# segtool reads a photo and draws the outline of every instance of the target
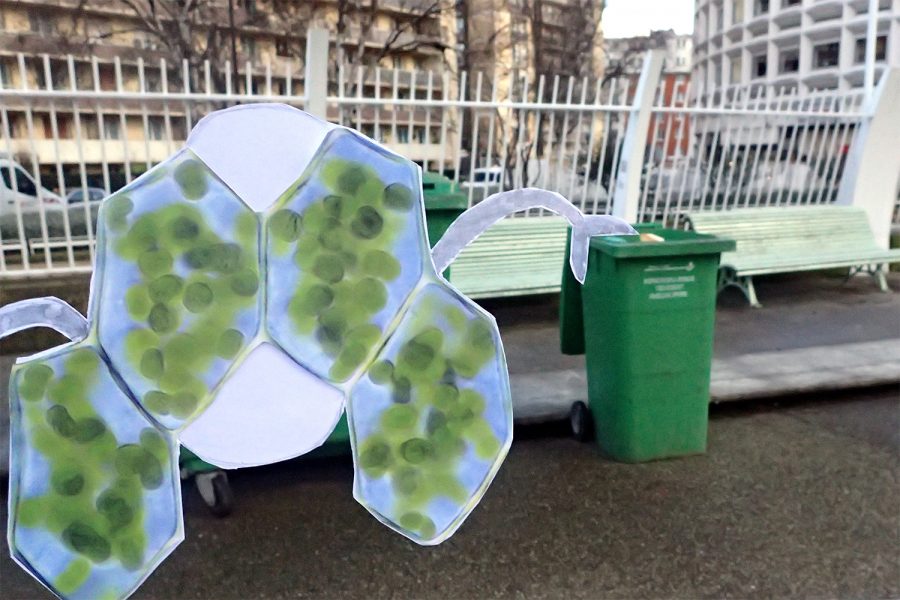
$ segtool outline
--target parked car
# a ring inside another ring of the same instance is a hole
[[[502,168],[498,166],[488,167],[477,168],[473,170],[471,180],[461,182],[460,186],[464,188],[487,189],[494,191],[499,191],[503,172]]]
[[[707,177],[706,171],[702,166],[692,165],[677,165],[661,166],[653,165],[649,169],[645,168],[642,174],[642,184],[651,192],[659,191],[674,197],[697,198],[702,197]]]
[[[804,194],[814,192],[822,185],[822,180],[810,166],[804,158],[798,161],[784,162],[763,162],[758,165],[755,173],[748,183],[746,191],[750,195],[777,194]]]
[[[106,193],[104,189],[96,187],[86,187],[88,202],[97,202],[101,201],[106,197]],[[81,203],[85,201],[85,188],[78,187],[69,193],[66,198],[68,204]]]
[[[38,191],[39,187],[30,174],[19,164],[10,158],[0,157],[0,215],[16,213],[16,204],[20,205],[23,213],[34,213],[39,211],[42,203],[46,211],[59,211],[64,209],[65,203],[60,196],[43,187]]]

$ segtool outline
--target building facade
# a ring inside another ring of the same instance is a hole
[[[697,0],[695,10],[694,55],[694,78],[705,90],[714,91],[746,88],[750,86],[768,86],[796,92],[800,96],[819,90],[853,91],[864,84],[866,36],[868,21],[868,0]],[[900,66],[900,3],[896,0],[878,0],[876,51],[876,81],[885,68]]]
[[[663,106],[674,107],[684,106],[688,97],[691,78],[693,41],[691,34],[678,34],[671,30],[654,30],[649,35],[623,38],[609,38],[604,41],[604,70],[607,77],[626,77],[630,82],[630,101],[646,55],[651,50],[658,50],[664,53],[658,102]],[[648,134],[647,143],[659,160],[668,160],[675,156],[686,154],[690,141],[689,121],[679,114],[654,115]]]
[[[693,36],[689,34],[678,34],[671,30],[654,30],[649,35],[620,38],[608,38],[604,40],[604,72],[608,75],[616,73],[639,74],[646,52],[652,49],[664,51],[663,73],[689,75],[692,69],[693,45]]]
[[[596,79],[603,76],[603,37],[600,22],[602,3],[598,0],[472,0],[457,4],[457,51],[459,68],[474,74],[481,72],[490,93],[496,85],[498,98],[506,98],[509,91],[509,81],[525,79],[534,83],[542,76],[551,83],[554,76]]]
[[[332,33],[329,94],[442,98],[444,81],[439,75],[430,82],[421,72],[444,70],[446,41],[442,22],[447,16],[425,0],[388,0],[354,11],[336,0],[302,3],[261,0],[206,0],[192,17],[185,44],[191,49],[179,56],[175,44],[147,20],[114,0],[0,0],[0,88],[17,91],[2,98],[4,130],[0,138],[0,154],[10,155],[31,170],[36,159],[46,187],[60,189],[59,172],[71,187],[85,177],[91,186],[115,189],[132,177],[167,157],[185,138],[193,123],[207,111],[233,103],[235,99],[205,102],[174,102],[148,96],[165,92],[211,93],[230,98],[238,94],[289,98],[304,95],[305,38],[308,27],[324,27]],[[391,119],[384,110],[373,107],[353,113],[350,124],[416,162],[438,155],[441,117],[401,107],[394,115],[405,127],[377,127]],[[26,98],[28,90],[109,92],[123,98],[81,101]],[[336,106],[329,106],[329,119],[350,118]]]

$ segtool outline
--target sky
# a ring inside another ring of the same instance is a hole
[[[691,33],[693,29],[693,20],[694,0],[607,0],[602,16],[603,35],[608,38],[628,37],[648,34],[650,30],[663,29],[674,29],[676,33]]]

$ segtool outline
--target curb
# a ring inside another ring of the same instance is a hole
[[[713,359],[710,388],[711,404],[810,394],[818,392],[859,389],[900,383],[900,339],[893,338],[879,341],[814,347],[746,354],[730,358]],[[510,374],[515,419],[516,423],[534,423],[567,418],[572,402],[587,399],[586,373],[582,368],[547,372]]]

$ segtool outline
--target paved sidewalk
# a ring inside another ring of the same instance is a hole
[[[764,308],[752,310],[739,294],[730,289],[719,298],[711,382],[712,403],[765,398],[900,383],[900,292],[881,294],[868,277],[857,277],[844,285],[843,278],[820,273],[762,278],[756,283]],[[557,304],[553,296],[507,302],[491,301],[487,306],[498,318],[508,357],[517,421],[532,422],[565,417],[573,401],[587,399],[584,358],[559,354]],[[892,273],[888,279],[894,290],[900,290],[900,274]]]

